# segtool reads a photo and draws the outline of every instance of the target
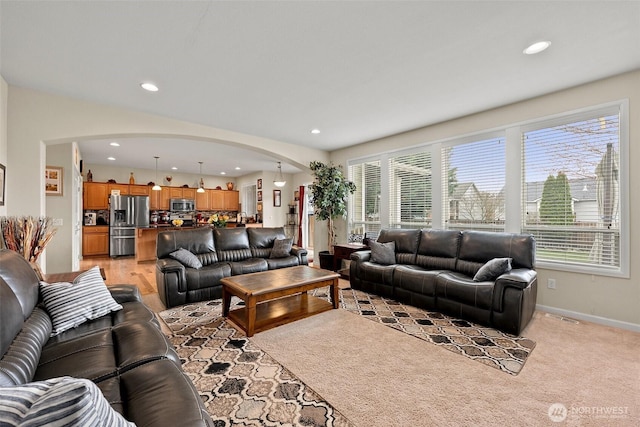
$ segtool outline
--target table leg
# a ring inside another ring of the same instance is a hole
[[[249,297],[246,302],[246,313],[247,317],[246,320],[247,330],[246,332],[248,337],[254,336],[256,317],[256,301],[255,297]]]
[[[339,307],[339,282],[337,278],[336,279],[335,278],[330,286],[332,304],[334,309],[338,309]]]
[[[230,304],[232,295],[228,292],[225,286],[222,287],[222,291],[223,315],[224,317],[228,317],[229,312],[230,308]]]

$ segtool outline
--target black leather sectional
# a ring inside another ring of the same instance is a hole
[[[518,336],[531,319],[535,309],[537,293],[537,275],[535,269],[535,241],[532,235],[504,233],[423,229],[385,229],[380,232],[377,242],[395,242],[395,264],[383,265],[371,261],[371,250],[351,254],[350,281],[351,287],[387,297],[422,308],[439,311],[460,318],[486,325]],[[511,258],[512,269],[492,280],[480,281],[473,280],[478,270],[490,260],[504,257]]]
[[[214,425],[191,381],[182,370],[180,360],[167,338],[162,334],[155,316],[142,302],[138,289],[132,285],[109,286],[109,290],[112,296],[123,308],[51,337],[52,321],[40,302],[38,278],[27,261],[17,253],[3,248],[0,252],[0,387],[9,387],[66,376],[88,379],[96,384],[113,409],[138,426],[158,427],[193,426],[210,426]]]
[[[188,303],[217,299],[222,297],[222,288],[220,280],[229,276],[263,271],[300,265],[308,265],[306,249],[294,246],[286,257],[271,257],[275,240],[287,238],[283,227],[249,228],[245,227],[229,228],[217,228],[203,227],[184,230],[168,230],[158,233],[157,246],[156,281],[160,298],[167,308]],[[198,258],[203,267],[198,269],[189,267],[170,257],[170,254],[181,248],[188,250]]]

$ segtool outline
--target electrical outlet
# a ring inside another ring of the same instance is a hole
[[[547,287],[550,289],[556,289],[556,280],[551,278],[550,277],[547,281]]]

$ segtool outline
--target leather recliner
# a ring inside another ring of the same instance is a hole
[[[396,264],[381,265],[371,261],[370,251],[359,251],[351,255],[350,282],[352,287],[384,296],[425,309],[440,311],[454,316],[497,328],[505,332],[517,335],[524,329],[532,317],[535,307],[537,292],[537,275],[535,269],[535,241],[532,235],[524,234],[423,229],[390,229],[381,231],[377,241],[382,243],[394,241],[396,249]],[[484,264],[493,258],[511,257],[512,269],[492,280],[474,282],[473,277]]]
[[[169,230],[158,232],[157,245],[156,282],[160,298],[167,308],[194,302],[205,301],[222,297],[222,288],[220,280],[228,276],[257,272],[308,264],[307,250],[293,245],[290,252],[286,257],[270,258],[275,240],[287,238],[283,227],[249,228],[245,227],[231,228],[217,228],[203,227],[184,230]],[[189,267],[170,257],[170,254],[181,248],[185,249],[196,255],[203,266],[198,269]]]
[[[158,427],[189,426],[214,426],[195,387],[182,369],[180,360],[169,341],[161,332],[155,314],[142,303],[138,289],[132,285],[109,286],[112,297],[124,308],[51,337],[52,321],[45,309],[39,303],[39,281],[28,262],[15,252],[2,248],[0,257],[0,386],[7,387],[64,376],[88,379],[96,384],[112,407],[126,418],[140,426]]]

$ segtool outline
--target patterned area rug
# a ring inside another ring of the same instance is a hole
[[[429,311],[400,303],[394,300],[352,289],[340,289],[341,307],[347,310],[437,345],[515,376],[520,372],[527,358],[535,347],[535,341],[522,337],[516,337],[488,327],[484,327],[468,321],[458,319],[436,312]],[[329,299],[329,288],[315,290],[315,296]]]
[[[323,426],[348,427],[353,426],[345,417],[285,368],[260,349],[235,328],[227,324],[221,316],[221,300],[186,305],[158,313],[173,332],[170,340],[177,350],[185,371],[194,383],[217,427],[230,426]],[[242,302],[234,298],[232,307]]]

